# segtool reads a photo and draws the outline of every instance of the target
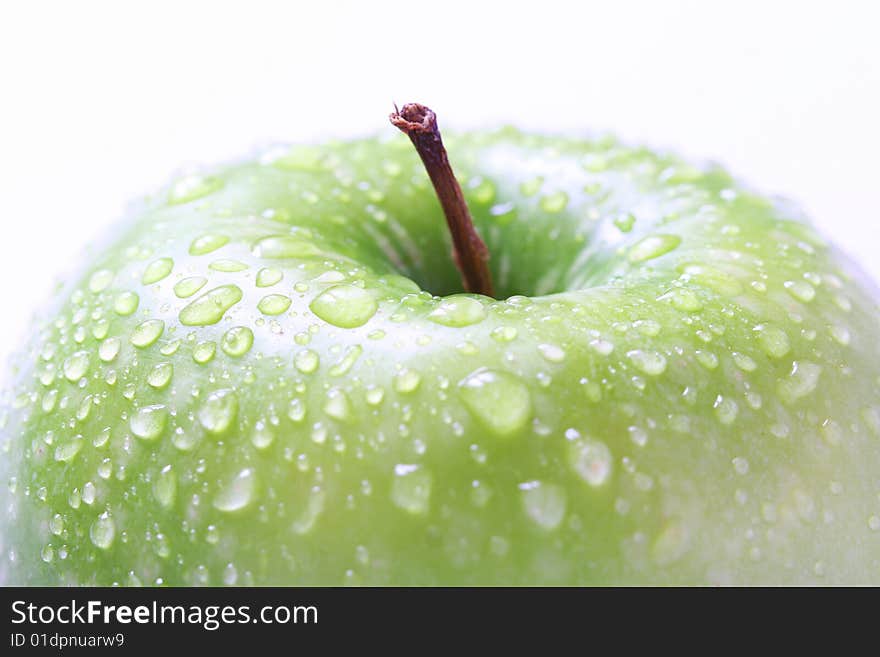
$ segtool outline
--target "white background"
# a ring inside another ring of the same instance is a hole
[[[455,2],[448,0],[393,2],[142,2],[3,2],[0,6],[0,284],[2,291],[0,356],[27,331],[27,320],[57,275],[73,265],[81,247],[121,214],[127,201],[158,186],[184,165],[234,158],[265,142],[390,131],[386,118],[392,104],[418,100],[435,108],[443,125],[476,126],[505,121],[558,133],[611,130],[629,141],[675,149],[687,155],[718,160],[759,189],[792,197],[806,207],[821,227],[880,279],[880,22],[870,2],[595,2]]]

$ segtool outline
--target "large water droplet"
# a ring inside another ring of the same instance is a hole
[[[627,355],[635,366],[643,373],[653,376],[657,376],[661,374],[666,370],[667,362],[666,357],[658,352],[637,349],[627,352]]]
[[[214,342],[208,341],[203,341],[195,345],[192,356],[194,361],[200,364],[204,364],[213,359],[216,351],[216,346]]]
[[[284,295],[276,294],[264,296],[258,303],[258,308],[263,314],[270,315],[278,315],[287,311],[292,303],[290,298]]]
[[[407,512],[414,515],[423,515],[429,511],[431,490],[433,481],[431,473],[419,465],[405,464],[395,466],[391,492],[391,498],[394,505]]]
[[[142,276],[141,282],[146,285],[155,283],[167,277],[171,272],[174,264],[172,258],[164,257],[154,261],[147,266]]]
[[[758,343],[760,347],[766,354],[772,358],[777,359],[781,358],[788,354],[791,349],[790,341],[788,336],[785,331],[777,327],[766,325],[758,325],[754,329],[757,334]]]
[[[659,257],[677,248],[681,243],[681,237],[674,235],[661,234],[648,236],[644,238],[631,247],[628,256],[629,261],[633,263],[638,263]]]
[[[394,381],[394,387],[397,392],[405,394],[415,391],[419,386],[421,379],[421,377],[417,371],[405,368],[396,374]]]
[[[299,535],[304,535],[310,533],[315,526],[324,509],[326,497],[324,491],[319,488],[313,488],[310,492],[306,507],[304,511],[294,522],[292,526],[293,532]]]
[[[198,326],[215,324],[220,321],[226,312],[228,310],[242,299],[243,293],[237,285],[225,285],[210,290],[197,298],[180,311],[179,319],[182,324],[189,326]]]
[[[784,284],[785,289],[796,299],[805,303],[808,303],[814,299],[816,294],[815,288],[809,283],[805,281],[786,281]]]
[[[715,415],[722,424],[729,425],[735,421],[739,411],[738,405],[735,400],[718,394],[713,404]]]
[[[229,241],[229,237],[224,235],[211,234],[207,234],[194,239],[189,248],[190,255],[202,255],[210,253],[226,245]]]
[[[121,347],[121,340],[117,337],[109,337],[102,341],[98,349],[99,358],[104,362],[112,362],[117,356]]]
[[[147,384],[156,389],[164,389],[169,383],[173,374],[173,365],[169,362],[162,362],[153,366],[147,376]]]
[[[557,363],[564,361],[566,355],[564,350],[557,345],[549,344],[539,344],[537,348],[543,357],[550,362]]]
[[[217,509],[224,512],[232,512],[240,510],[248,506],[254,498],[256,490],[256,476],[253,468],[247,468],[242,470],[223,486],[215,497],[212,505]]]
[[[531,481],[519,485],[523,508],[528,518],[540,528],[548,531],[556,529],[561,523],[564,518],[567,504],[567,497],[564,490],[558,485],[545,483],[538,481]]]
[[[136,293],[129,291],[119,293],[114,302],[114,311],[121,316],[129,316],[135,312],[139,304],[139,297]]]
[[[90,539],[93,544],[100,549],[108,549],[112,546],[115,536],[116,530],[114,520],[109,512],[103,512],[95,521],[91,526],[89,532]]]
[[[453,295],[443,299],[436,308],[428,314],[428,319],[441,325],[453,327],[462,327],[474,324],[486,318],[486,310],[482,303],[476,299],[462,295]]]
[[[342,376],[348,373],[351,368],[359,358],[363,352],[363,348],[359,345],[353,345],[347,349],[342,357],[329,369],[329,374],[334,377]]]
[[[806,361],[795,361],[788,377],[780,381],[777,387],[778,394],[784,403],[791,404],[813,392],[817,387],[822,369],[819,365]]]
[[[213,392],[208,396],[198,412],[198,420],[207,432],[217,435],[221,434],[229,429],[236,417],[238,410],[238,400],[234,391],[229,389],[222,389]]]
[[[323,406],[324,412],[330,417],[341,422],[345,422],[349,420],[351,416],[351,403],[347,394],[342,390],[338,388],[331,388],[326,394]]]
[[[164,331],[165,325],[164,321],[159,319],[150,319],[143,322],[134,328],[130,337],[131,344],[139,348],[145,348],[152,345],[157,341]]]
[[[256,283],[257,287],[269,287],[278,283],[283,277],[283,273],[279,269],[273,268],[263,268],[259,270],[256,279]]]
[[[514,375],[506,372],[482,368],[470,374],[458,384],[460,395],[466,407],[484,426],[500,436],[510,435],[522,429],[531,417],[532,410],[530,393],[524,383]]]
[[[199,276],[194,276],[181,279],[173,288],[175,295],[180,298],[188,298],[200,290],[207,282],[207,278]]]
[[[571,467],[580,478],[591,486],[598,487],[606,483],[610,478],[612,470],[612,455],[606,444],[597,440],[577,438],[569,444],[568,453],[568,461]]]
[[[320,318],[329,323],[342,328],[354,328],[365,324],[377,311],[378,305],[371,293],[357,286],[345,284],[341,284],[329,288],[316,297],[309,306],[312,312]]]
[[[255,423],[253,430],[251,433],[251,441],[255,448],[262,450],[268,448],[273,442],[275,437],[271,428],[267,425],[265,421],[261,420]]]
[[[167,423],[168,414],[166,406],[159,404],[142,407],[133,413],[130,420],[130,427],[132,432],[135,436],[144,440],[154,440],[160,436],[164,430]]]
[[[166,509],[172,507],[176,499],[177,489],[177,477],[173,470],[171,465],[167,465],[161,469],[154,482],[153,489],[154,495],[160,506]]]
[[[54,455],[54,460],[61,462],[69,462],[73,460],[82,448],[85,442],[81,436],[76,436],[71,440],[56,447]]]
[[[222,188],[224,182],[221,178],[213,176],[206,176],[197,174],[193,174],[182,177],[173,184],[169,192],[168,203],[172,205],[186,203],[208,195]]]
[[[567,207],[569,199],[568,194],[564,191],[556,191],[542,196],[539,202],[539,207],[545,212],[553,214],[561,212]]]
[[[100,292],[107,288],[112,282],[115,274],[111,271],[106,269],[102,269],[93,273],[89,280],[88,286],[90,291],[94,293]]]
[[[254,335],[251,329],[247,327],[234,327],[227,331],[223,336],[221,342],[221,348],[227,355],[235,357],[240,357],[249,351],[253,345]]]
[[[294,366],[301,372],[307,374],[316,371],[319,365],[319,355],[314,351],[310,349],[304,349],[296,353],[294,360]]]
[[[73,354],[64,361],[62,368],[65,378],[69,381],[74,383],[80,380],[87,372],[89,368],[89,354],[85,351],[78,351]]]

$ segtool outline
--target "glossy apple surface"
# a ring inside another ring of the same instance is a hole
[[[7,584],[571,584],[880,583],[880,315],[877,289],[791,208],[756,195],[716,168],[700,170],[674,157],[605,141],[570,141],[504,130],[446,140],[479,231],[489,247],[498,300],[462,293],[442,215],[421,164],[404,137],[275,149],[256,159],[179,180],[147,202],[88,256],[34,323],[32,339],[17,355],[2,398],[0,579]]]

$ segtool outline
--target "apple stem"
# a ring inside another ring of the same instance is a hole
[[[489,254],[488,249],[476,230],[460,186],[449,163],[446,150],[443,144],[434,112],[426,106],[416,103],[408,103],[399,111],[395,104],[395,111],[389,117],[392,124],[409,136],[425,167],[444,212],[453,242],[453,256],[456,266],[460,272],[465,291],[494,297],[491,275],[488,266]]]

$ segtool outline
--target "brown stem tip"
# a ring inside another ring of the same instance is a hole
[[[488,266],[489,252],[475,228],[460,186],[449,163],[446,150],[443,145],[435,114],[429,107],[416,103],[409,103],[389,116],[391,123],[409,136],[425,167],[444,212],[453,242],[453,257],[460,272],[465,289],[470,292],[494,296],[490,272]]]

